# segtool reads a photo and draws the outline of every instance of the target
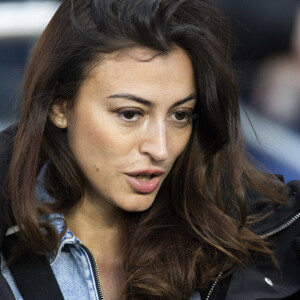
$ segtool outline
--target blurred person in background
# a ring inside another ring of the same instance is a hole
[[[256,86],[254,83],[257,72],[263,62],[271,56],[293,52],[295,42],[295,38],[298,26],[298,17],[297,12],[300,5],[300,0],[255,0],[251,1],[243,0],[215,0],[226,13],[227,13],[231,20],[231,24],[233,32],[233,39],[234,49],[233,56],[237,70],[237,76],[239,76],[241,83],[241,96],[244,101],[251,101],[251,96]]]
[[[274,55],[264,60],[259,69],[257,77],[254,84],[257,87],[253,94],[253,101],[258,108],[267,116],[282,124],[287,127],[292,128],[300,133],[300,5],[299,5],[295,19],[293,30],[291,37],[291,47],[286,53],[279,55]]]
[[[300,178],[300,115],[299,80],[300,76],[299,65],[299,14],[300,0],[256,0],[250,1],[242,0],[217,1],[230,16],[233,30],[234,46],[234,56],[235,66],[237,70],[236,75],[240,83],[240,95],[243,111],[247,112],[247,116],[243,113],[242,121],[249,152],[265,165],[273,172],[280,173],[288,180]]]

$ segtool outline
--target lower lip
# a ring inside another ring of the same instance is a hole
[[[126,178],[131,187],[136,191],[144,194],[153,192],[158,186],[160,181],[160,176],[156,176],[151,179],[148,181],[144,181],[140,180],[133,176],[127,175],[126,174]]]

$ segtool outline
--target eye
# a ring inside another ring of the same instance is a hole
[[[189,117],[187,113],[185,112],[180,112],[182,111],[174,113],[174,117],[177,119],[175,120],[182,121],[186,120],[187,117]]]
[[[139,120],[142,116],[142,112],[140,110],[132,109],[126,109],[122,110],[119,110],[118,112],[118,116],[123,120],[126,122],[135,122]]]
[[[188,123],[192,118],[192,112],[182,111],[176,111],[171,114],[171,119],[176,122],[183,125]]]

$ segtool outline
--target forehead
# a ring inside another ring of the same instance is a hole
[[[121,52],[116,52],[105,57],[95,67],[91,72],[86,80],[89,84],[98,89],[101,94],[108,96],[108,94],[119,92],[126,93],[132,93],[152,100],[159,99],[163,97],[170,98],[183,98],[190,94],[195,92],[194,75],[191,61],[185,51],[176,46],[169,54],[160,54],[150,49],[138,47]]]

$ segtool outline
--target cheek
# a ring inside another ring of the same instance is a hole
[[[113,126],[112,121],[98,114],[97,119],[90,115],[89,118],[82,118],[82,116],[77,115],[76,122],[70,125],[69,136],[68,134],[70,148],[74,155],[76,160],[85,173],[93,174],[95,172],[99,174],[103,171],[109,176],[113,170],[117,170],[123,167],[125,162],[129,162],[129,154],[131,153],[132,143],[130,143],[131,138],[128,135],[120,134],[120,130],[115,126]]]
[[[174,134],[172,135],[170,148],[172,152],[173,155],[172,159],[174,159],[175,160],[184,150],[188,143],[191,136],[192,131],[192,127],[188,128],[187,128],[185,132],[181,132],[180,134]]]
[[[94,111],[86,109],[79,105],[75,113],[68,121],[68,133],[69,143],[76,148],[80,146],[82,150],[89,151],[95,149],[99,150],[113,147],[116,142],[116,137],[115,133],[107,120],[105,120],[104,115],[95,108]]]
[[[88,141],[90,145],[98,150],[102,150],[116,147],[117,142],[117,138],[116,138],[114,133],[109,126],[105,126],[105,124],[97,123],[99,124],[88,123],[83,130],[84,131],[83,133],[85,137]]]

